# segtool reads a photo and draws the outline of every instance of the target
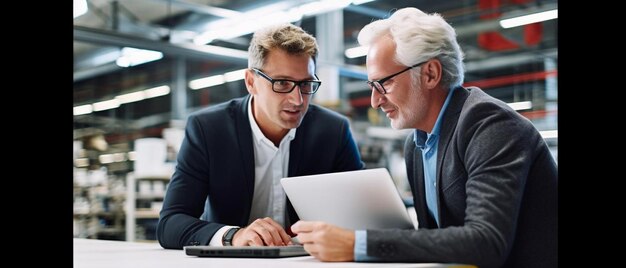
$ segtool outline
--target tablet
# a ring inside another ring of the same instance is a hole
[[[300,219],[310,221],[322,221],[345,228],[356,230],[397,228],[402,229],[415,229],[414,225],[387,169],[383,168],[372,169],[283,178],[281,184]]]

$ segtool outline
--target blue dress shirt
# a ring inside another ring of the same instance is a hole
[[[439,225],[438,211],[437,206],[436,163],[438,148],[437,146],[440,134],[440,129],[442,118],[454,92],[455,87],[451,88],[441,109],[431,133],[427,133],[416,129],[414,133],[414,141],[417,147],[421,149],[424,167],[425,191],[427,206],[429,211]],[[355,261],[375,261],[379,259],[375,257],[367,256],[367,239],[366,230],[355,230],[355,240],[354,255]]]

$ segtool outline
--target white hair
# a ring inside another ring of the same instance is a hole
[[[455,31],[438,13],[427,14],[416,8],[402,8],[386,19],[371,22],[362,29],[358,36],[358,42],[363,46],[368,46],[378,39],[389,34],[396,45],[395,61],[408,67],[434,57],[441,62],[443,70],[442,79],[442,84],[449,88],[461,85],[464,78],[463,53],[458,44]],[[419,72],[417,67],[415,73]]]

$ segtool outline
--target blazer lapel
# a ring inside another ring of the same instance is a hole
[[[296,137],[292,140],[290,144],[290,148],[288,168],[288,175],[289,177],[298,175],[298,170],[301,157],[302,143],[306,134],[306,130],[302,130],[300,126],[296,133]]]
[[[459,116],[464,103],[469,94],[468,90],[462,87],[457,87],[452,94],[453,94],[452,98],[449,103],[444,115],[439,138],[438,145],[437,166],[436,168],[437,172],[436,177],[438,187],[437,190],[437,201],[438,213],[440,216],[440,222],[441,226],[445,226],[443,216],[440,209],[440,196],[442,192],[441,189],[445,189],[445,185],[441,185],[442,181],[441,177],[442,171],[442,164],[445,158],[447,149],[449,145],[458,121]]]
[[[252,96],[249,95],[233,109],[237,133],[237,139],[238,145],[241,155],[242,162],[241,163],[245,178],[243,187],[247,194],[243,201],[247,208],[247,214],[246,219],[248,219],[250,214],[254,189],[254,183],[255,179],[254,170],[254,160],[252,139],[253,141],[252,132],[248,117],[248,102]]]
[[[436,225],[429,212],[427,207],[425,195],[424,174],[423,162],[421,149],[413,145],[413,155],[412,153],[413,161],[413,172],[414,184],[416,187],[416,192],[417,198],[414,198],[415,206],[418,218],[419,228],[432,228]]]

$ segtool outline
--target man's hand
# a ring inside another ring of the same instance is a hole
[[[271,246],[283,246],[291,243],[291,238],[281,226],[269,217],[258,219],[246,227],[239,230],[234,234],[232,245],[235,246],[262,246],[266,245]]]
[[[306,251],[313,256],[322,261],[354,261],[354,251],[355,235],[354,231],[345,229],[322,222],[298,221],[296,224],[292,225],[291,230],[298,235],[299,242],[303,244]]]

